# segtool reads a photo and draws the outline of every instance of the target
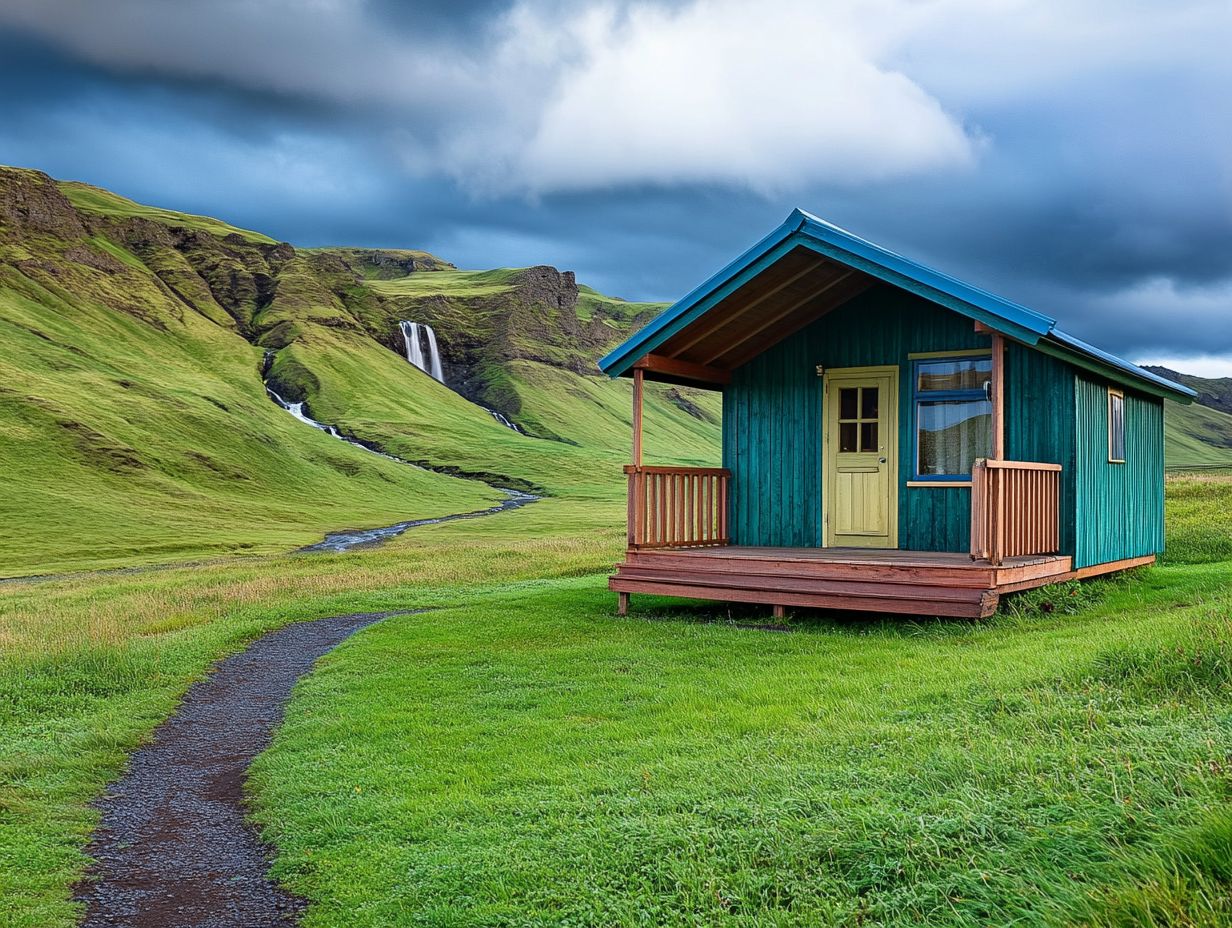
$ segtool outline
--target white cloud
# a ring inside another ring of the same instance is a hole
[[[554,93],[544,102],[530,136],[496,148],[512,182],[537,193],[626,184],[721,183],[768,191],[799,188],[815,182],[848,185],[967,165],[973,160],[977,143],[957,118],[910,78],[878,63],[899,26],[893,16],[902,3],[861,4],[862,18],[849,3],[791,0],[753,5],[737,0],[708,0],[672,10],[646,4],[591,9],[565,27],[576,43],[575,60],[559,72]],[[512,43],[539,28],[533,17],[522,17]]]
[[[665,9],[651,0],[606,0],[551,9],[523,0],[465,43],[379,29],[357,0],[318,0],[306,7],[279,0],[262,3],[190,0],[169,4],[124,0],[102,5],[71,0],[11,0],[0,13],[0,20],[25,28],[97,65],[131,73],[210,81],[254,92],[296,95],[338,106],[370,107],[388,112],[390,140],[417,173],[450,175],[477,192],[537,194],[640,184],[719,183],[770,191],[822,182],[851,185],[969,164],[977,146],[959,119],[909,77],[880,63],[915,16],[908,0],[742,3],[735,0],[695,0],[680,8]]]
[[[467,35],[387,27],[359,0],[178,0],[174,3],[145,0],[4,0],[0,22],[25,30],[95,65],[132,75],[202,82],[259,95],[291,96],[353,115],[381,134],[416,175],[455,179],[475,193],[494,196],[600,190],[643,185],[716,184],[774,194],[819,187],[849,187],[968,169],[988,143],[970,114],[1009,99],[1036,99],[1061,92],[1081,73],[1163,72],[1183,61],[1212,61],[1223,76],[1232,58],[1210,49],[1226,46],[1231,7],[1226,0],[1097,0],[1077,5],[1056,0],[692,0],[674,6],[657,0],[520,0]]]

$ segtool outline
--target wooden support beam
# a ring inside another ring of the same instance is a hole
[[[628,592],[621,591],[618,592],[617,615],[620,616],[626,616],[628,611],[630,596]]]
[[[739,337],[725,344],[720,351],[707,359],[706,364],[713,363],[717,358],[729,353],[772,326],[780,322],[805,305],[818,298],[831,289],[856,274],[856,270],[848,270],[828,280],[822,285],[811,290],[803,297],[794,301],[784,309],[765,318],[758,324],[743,331]]]
[[[643,454],[642,443],[643,398],[644,390],[644,373],[642,369],[636,367],[633,372],[633,383],[632,462],[634,466],[641,466]]]
[[[675,351],[681,353],[685,352],[706,338],[743,318],[743,314],[755,308],[807,275],[811,274],[827,262],[823,259],[810,264],[782,281],[740,307],[738,316],[723,318],[708,326],[699,326],[696,334],[685,342],[672,346]]]
[[[635,380],[643,371],[713,385],[725,385],[730,383],[731,372],[725,369],[653,354],[648,354],[634,364],[634,374]]]
[[[827,291],[827,305],[824,312],[815,312],[807,303],[797,307],[795,312],[774,321],[773,331],[763,331],[758,337],[743,342],[743,350],[734,355],[726,353],[723,361],[730,369],[736,369],[761,354],[771,346],[790,337],[826,313],[833,311],[871,287],[877,282],[872,278],[863,275],[847,276],[831,291]]]

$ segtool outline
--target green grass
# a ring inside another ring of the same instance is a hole
[[[1165,461],[1169,470],[1232,468],[1232,415],[1196,403],[1188,405],[1167,401],[1165,408]]]
[[[1223,808],[1232,796],[1232,593],[1232,562],[1192,530],[1219,522],[1228,546],[1232,481],[1169,482],[1170,564],[1084,587],[1075,607],[1044,610],[1025,595],[992,622],[796,618],[789,634],[758,630],[763,614],[636,597],[633,618],[616,620],[603,575],[621,547],[620,509],[606,500],[553,499],[484,521],[427,527],[377,551],[322,557],[274,557],[0,588],[0,925],[69,926],[74,916],[68,893],[96,814],[86,805],[207,664],[266,630],[296,619],[358,610],[436,607],[430,613],[393,619],[355,636],[300,684],[278,739],[256,767],[252,793],[268,835],[279,846],[277,873],[315,901],[307,925],[592,924],[1221,924],[1228,896]]]
[[[1133,582],[1103,584],[1097,599],[1071,616],[1004,617],[985,624],[869,619],[798,622],[792,635],[742,628],[721,611],[649,600],[627,621],[613,619],[611,596],[592,578],[522,584],[452,609],[385,622],[340,649],[301,685],[285,726],[256,767],[253,789],[267,833],[281,848],[277,873],[316,902],[306,925],[886,924],[899,925],[1055,924],[1110,916],[1147,862],[1166,873],[1170,844],[1196,829],[1221,827],[1232,787],[1227,775],[1232,715],[1232,565],[1160,568]],[[1228,866],[1210,851],[1181,872],[1189,907],[1226,906]]]
[[[118,218],[137,217],[149,219],[169,225],[197,230],[220,236],[236,234],[251,242],[276,245],[276,240],[257,232],[236,227],[215,218],[185,213],[141,204],[104,189],[77,181],[59,181],[59,188],[74,206],[83,211]]]
[[[507,292],[514,286],[514,279],[523,268],[502,268],[482,271],[464,270],[444,270],[434,271],[429,274],[418,273],[390,280],[368,280],[367,285],[379,294],[415,297],[431,296],[458,297],[480,297],[496,295]]]

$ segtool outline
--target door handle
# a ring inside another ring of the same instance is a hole
[[[880,457],[879,460],[879,464],[883,464],[887,463],[887,461],[886,457]]]

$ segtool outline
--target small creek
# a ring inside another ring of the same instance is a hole
[[[485,484],[506,495],[506,499],[494,506],[485,509],[425,519],[405,521],[382,527],[328,533],[322,541],[298,549],[303,553],[343,552],[354,549],[373,548],[412,528],[452,521],[478,518],[522,507],[539,500],[539,496],[491,484]],[[364,443],[345,436],[334,426],[319,422],[307,414],[304,402],[290,403],[266,384],[267,393],[273,401],[299,421],[330,436],[371,453],[406,466],[424,470],[421,466],[373,448]],[[509,427],[519,431],[510,422]]]

